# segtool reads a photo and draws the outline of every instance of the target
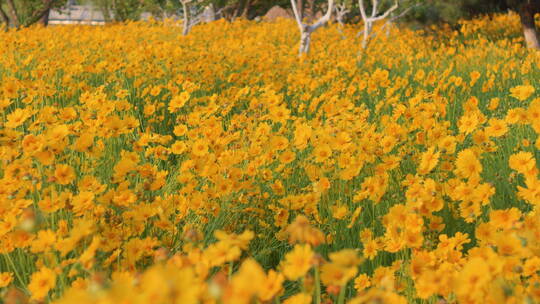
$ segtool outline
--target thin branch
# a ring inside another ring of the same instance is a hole
[[[328,3],[328,9],[325,15],[320,18],[316,23],[310,26],[309,27],[310,31],[312,32],[323,26],[330,20],[331,16],[333,10],[334,0],[329,0]]]
[[[411,10],[415,8],[420,6],[420,3],[416,3],[415,5],[409,7],[403,11],[398,15],[394,16],[391,17],[388,22],[392,22],[402,17],[408,13]]]
[[[396,4],[395,4],[384,13],[381,15],[376,17],[372,17],[370,18],[372,22],[373,22],[385,19],[389,16],[388,15],[398,8],[398,4],[396,1]]]
[[[363,1],[365,0],[358,0],[359,4],[360,11],[362,19],[365,21],[368,19],[365,9]]]
[[[303,31],[303,24],[300,16],[298,10],[295,0],[291,0],[291,3],[292,7],[296,22],[300,29],[300,31]]]
[[[348,14],[350,11],[344,3],[341,3],[335,6],[336,15],[336,18],[338,22],[340,25],[341,27],[343,24],[343,20],[344,16]]]
[[[378,0],[372,0],[372,11],[371,18],[375,17],[377,15],[378,11]]]

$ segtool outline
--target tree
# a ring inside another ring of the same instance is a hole
[[[117,22],[124,22],[130,20],[138,20],[140,17],[142,12],[147,8],[148,2],[143,1],[139,0],[93,0],[93,2],[96,6],[103,14],[105,21],[108,22],[114,21]]]
[[[364,25],[362,32],[363,33],[362,48],[366,49],[369,43],[374,34],[373,31],[373,25],[379,21],[386,20],[384,27],[388,26],[388,25],[404,15],[417,5],[411,1],[395,0],[392,5],[384,10],[382,8],[381,2],[378,0],[371,0],[371,11],[368,10],[364,0],[358,0],[361,17]],[[401,11],[396,15],[396,13],[401,6]]]
[[[7,28],[10,27],[20,28],[18,27],[26,27],[41,21],[42,25],[47,25],[48,21],[48,16],[51,9],[58,8],[65,4],[65,0],[5,0],[5,4],[3,7],[4,0],[0,0],[0,17]]]
[[[304,23],[301,16],[301,12],[297,6],[296,0],[291,0],[291,4],[293,9],[294,16],[300,31],[300,36],[299,57],[303,54],[307,54],[309,52],[311,39],[311,34],[321,27],[325,25],[329,21],[334,8],[334,0],[328,0],[328,5],[326,14],[320,18],[312,25]]]
[[[335,7],[336,15],[336,20],[340,26],[343,26],[345,22],[345,16],[351,12],[352,2],[351,0],[338,0],[336,3]]]
[[[520,19],[525,40],[528,47],[534,49],[540,50],[540,41],[538,31],[536,27],[534,15],[540,12],[540,0],[508,0],[508,5],[513,9],[519,13]]]
[[[409,20],[418,22],[422,24],[445,23],[456,26],[459,20],[471,18],[477,15],[496,12],[502,12],[508,9],[508,5],[506,4],[506,0],[454,0],[450,1],[446,0],[425,0],[425,5],[417,8],[414,13],[408,16]]]
[[[201,10],[202,3],[198,3],[198,5],[193,6],[193,0],[179,0],[182,6],[183,18],[183,31],[182,33],[184,36],[188,34],[192,27],[197,24],[201,21]]]
[[[164,0],[145,0],[143,5],[144,11],[150,13],[154,18],[163,20],[169,18],[174,17],[177,13],[181,6],[179,1],[172,0],[174,1]]]

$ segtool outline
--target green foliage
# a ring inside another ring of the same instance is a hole
[[[66,2],[66,0],[8,0],[4,1],[0,1],[0,7],[8,19],[9,24],[14,27],[24,26],[23,27],[29,26],[37,22],[48,14],[48,10],[62,7]]]
[[[139,19],[144,7],[142,2],[138,0],[94,0],[94,3],[102,12],[106,21],[112,21],[121,22],[129,20],[137,20]]]
[[[424,23],[434,23],[443,22],[452,24],[456,24],[459,19],[466,18],[470,18],[477,15],[503,11],[508,8],[505,0],[454,0],[450,1],[444,0],[428,0],[425,4],[410,15],[410,19]]]

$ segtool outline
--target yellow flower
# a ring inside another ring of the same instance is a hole
[[[7,121],[5,125],[8,128],[15,128],[23,124],[31,115],[30,110],[18,108],[11,113],[7,115]]]
[[[36,253],[47,251],[56,243],[56,236],[55,232],[48,229],[46,230],[42,230],[37,233],[37,237],[32,243],[31,248],[31,252]]]
[[[168,111],[172,113],[176,112],[178,109],[182,108],[189,99],[190,97],[190,93],[186,91],[184,91],[178,95],[174,96],[169,103]]]
[[[28,289],[31,294],[31,299],[38,301],[42,300],[46,297],[50,290],[54,288],[56,284],[56,274],[53,270],[46,267],[42,267],[39,271],[32,274],[29,285],[28,284]]]
[[[284,281],[284,277],[283,274],[270,270],[261,286],[259,286],[259,290],[258,294],[261,301],[268,301],[275,297],[279,291],[283,288],[282,285]]]
[[[492,100],[491,98],[488,106],[488,109],[492,111],[496,110],[499,105],[500,99],[501,98],[492,98]]]
[[[361,274],[357,276],[357,277],[354,281],[354,287],[358,292],[370,287],[371,285],[371,281],[369,276],[365,274]]]
[[[239,258],[241,253],[240,248],[236,246],[232,246],[232,245],[222,241],[209,245],[205,251],[205,255],[211,266],[219,266],[223,264],[228,262],[233,261]]]
[[[440,154],[439,152],[435,152],[435,149],[436,148],[432,147],[422,154],[419,167],[418,168],[418,173],[421,174],[428,174],[437,164],[439,160],[439,156]]]
[[[281,266],[282,268],[282,272],[288,280],[296,280],[304,276],[307,272],[313,265],[314,254],[311,249],[310,245],[296,245],[293,250],[285,255],[285,258]]]
[[[70,166],[65,164],[61,164],[56,166],[56,168],[54,172],[54,176],[55,180],[58,184],[65,185],[72,183],[75,178],[75,173],[74,169]]]
[[[371,259],[375,258],[379,249],[379,245],[378,245],[376,240],[368,240],[364,243],[363,256],[364,256],[369,259],[371,260]]]
[[[6,287],[7,286],[12,282],[13,278],[13,274],[9,272],[3,272],[1,273],[0,274],[0,288]]]
[[[182,124],[183,125],[179,125],[175,126],[173,131],[174,135],[178,136],[182,136],[185,135],[188,129],[187,126]]]
[[[291,244],[298,243],[307,243],[313,246],[317,246],[324,242],[324,234],[318,229],[311,226],[308,219],[302,215],[298,215],[295,219],[287,228],[286,230],[289,234],[289,241]]]
[[[192,146],[192,153],[196,156],[201,157],[205,156],[208,152],[208,142],[205,140],[202,139],[195,141]]]
[[[311,304],[312,302],[312,297],[310,294],[304,293],[300,293],[287,298],[284,302],[283,300],[283,304]]]
[[[36,153],[41,151],[44,145],[44,141],[42,137],[33,135],[34,134],[30,134],[26,136],[25,136],[22,142],[22,145],[24,152],[30,154],[28,155],[33,155]]]
[[[323,265],[321,268],[321,281],[327,286],[335,285],[339,286],[343,286],[357,274],[357,267],[362,261],[362,259],[358,257],[357,251],[353,249],[345,249],[340,251],[331,253],[329,255],[331,262]]]
[[[528,152],[521,151],[510,156],[509,160],[509,164],[510,168],[519,172],[519,173],[526,174],[528,173],[535,168],[536,168],[536,161],[532,153]]]
[[[506,122],[503,120],[493,118],[489,120],[489,126],[485,129],[486,135],[493,137],[499,137],[504,135],[508,132],[508,128]]]
[[[521,101],[523,101],[530,97],[535,91],[534,87],[530,85],[520,85],[510,89],[511,95],[513,97]]]
[[[95,195],[93,192],[89,191],[82,191],[82,192],[75,196],[72,201],[71,203],[73,207],[73,211],[75,215],[83,215],[85,211],[91,210],[94,206],[94,201]]]
[[[465,115],[461,117],[458,123],[459,129],[461,133],[469,134],[473,132],[477,126],[479,122],[478,116],[474,113],[470,113],[472,114]]]
[[[343,286],[357,274],[357,271],[356,267],[344,267],[339,265],[335,263],[327,263],[321,266],[321,281],[327,286]]]
[[[315,161],[320,163],[325,162],[328,158],[332,156],[332,150],[329,145],[325,144],[320,144],[322,145],[317,145],[313,151],[313,154],[315,158]]]
[[[113,202],[118,205],[126,207],[136,202],[137,201],[137,197],[131,190],[127,189],[126,190],[116,191],[116,192],[113,197]]]
[[[456,169],[455,171],[458,176],[465,178],[470,178],[479,176],[482,170],[482,166],[480,162],[477,158],[474,152],[470,149],[466,149],[458,153],[456,163]]]
[[[176,141],[171,147],[171,152],[174,154],[181,154],[185,152],[187,148],[187,145],[182,141]]]

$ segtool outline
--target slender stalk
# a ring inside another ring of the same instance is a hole
[[[315,285],[315,303],[317,304],[321,304],[321,294],[320,277],[319,268],[317,265],[314,269]]]
[[[344,304],[345,302],[345,297],[346,285],[342,286],[341,285],[340,294],[339,292],[337,303],[340,304]]]
[[[11,266],[16,277],[19,281],[21,285],[21,286],[25,286],[26,284],[22,279],[22,278],[17,269],[9,253],[5,253],[4,255]]]

